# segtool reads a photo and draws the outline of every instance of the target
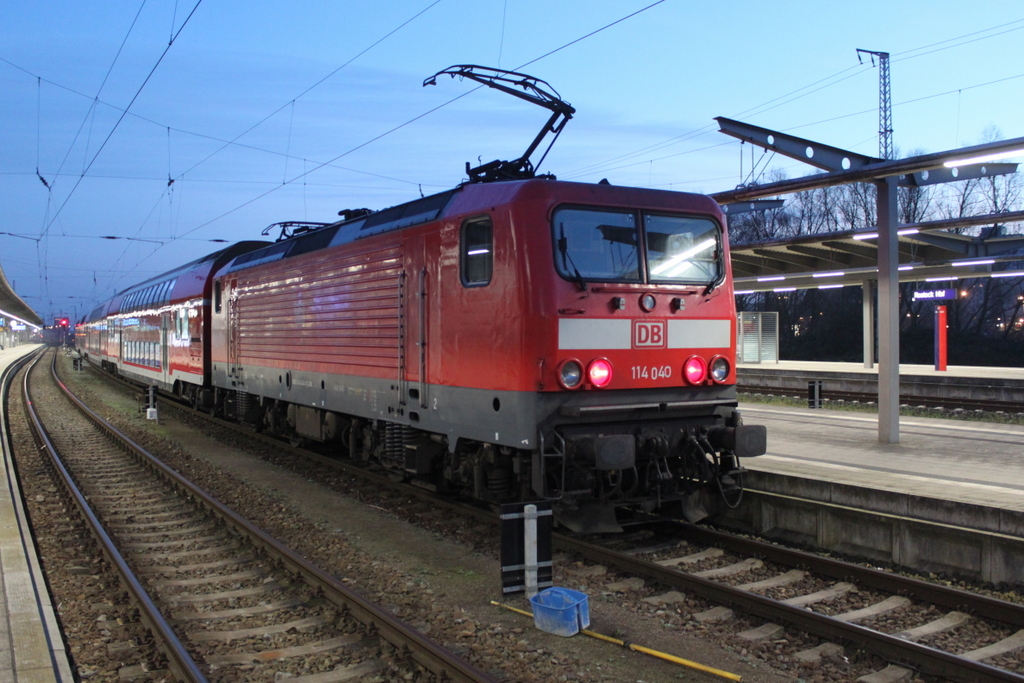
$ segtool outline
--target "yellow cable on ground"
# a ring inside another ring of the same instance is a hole
[[[588,636],[624,647],[637,652],[650,655],[658,658],[735,681],[742,681],[742,676],[697,663],[689,660],[634,644],[589,630],[583,628],[580,632]],[[533,618],[533,613],[494,601],[491,604],[516,613]]]

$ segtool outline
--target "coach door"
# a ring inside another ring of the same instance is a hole
[[[163,379],[166,384],[170,384],[169,350],[168,339],[168,325],[169,315],[165,312],[161,317],[161,371]]]

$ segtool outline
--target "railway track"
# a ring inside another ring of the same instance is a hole
[[[948,411],[979,411],[987,413],[1001,413],[1016,414],[1024,411],[1024,404],[1017,402],[967,398],[950,396],[942,398],[912,395],[900,395],[900,405],[912,408],[932,409]],[[876,404],[878,399],[877,393],[843,391],[827,389],[822,391],[821,399],[825,402],[864,404]],[[790,397],[800,400],[807,400],[807,394],[792,388],[777,386],[745,385],[737,385],[737,391],[742,394],[759,395],[770,395]]]
[[[284,674],[291,680],[327,683],[370,675],[385,680],[490,681],[494,680],[299,556],[191,484],[92,412],[62,385],[51,366],[52,379],[41,376],[38,369],[26,374],[23,391],[41,446],[50,454],[55,469],[86,517],[110,564],[117,567],[120,577],[175,677],[184,681],[227,680],[272,681]],[[48,395],[59,385],[64,406]]]
[[[899,680],[913,672],[959,681],[1024,681],[1024,606],[959,589],[727,534],[699,526],[661,523],[639,543],[621,539],[614,544],[632,546],[620,549],[558,535],[555,545],[608,568],[652,582],[662,591],[642,599],[653,605],[670,606],[684,599],[683,593],[694,594],[718,606],[690,615],[698,623],[731,619],[728,609],[736,609],[765,623],[736,635],[751,644],[778,639],[789,626],[821,638],[819,646],[795,654],[797,661],[813,662],[821,657],[842,656],[842,644],[871,652],[890,663],[889,667],[861,680],[870,683]]]
[[[555,548],[600,566],[626,583],[636,576],[644,588],[621,594],[622,599],[650,607],[656,614],[670,611],[687,595],[707,604],[703,610],[681,615],[684,623],[711,624],[734,617],[729,609],[758,624],[736,635],[723,626],[725,637],[751,644],[778,642],[787,628],[808,635],[816,645],[793,654],[795,661],[811,663],[850,652],[869,652],[891,665],[862,680],[868,683],[900,680],[914,672],[946,679],[968,681],[1024,681],[1024,659],[1019,655],[1024,644],[1024,609],[1021,605],[820,556],[721,533],[706,528],[660,521],[638,534],[597,542],[556,534]],[[487,524],[496,524],[496,517],[487,510],[436,499],[431,493],[368,471],[356,464],[313,455],[228,423],[245,436],[270,442],[318,465],[357,474],[376,485],[400,491],[403,498],[425,501]],[[600,577],[594,581],[591,594],[600,593],[605,587]]]

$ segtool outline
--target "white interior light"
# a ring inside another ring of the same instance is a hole
[[[995,261],[991,259],[986,260],[979,260],[965,261],[953,262],[949,265],[956,267],[970,266],[983,265],[991,265],[995,263]]]
[[[985,162],[1017,156],[1024,155],[1024,149],[1017,149],[960,159],[945,161],[942,165],[947,168],[952,168],[969,164]]]
[[[760,282],[781,281],[785,279],[785,276],[767,276],[765,277],[758,277],[756,281]]]
[[[813,273],[811,277],[817,278],[845,276],[845,271],[830,271],[832,272]]]
[[[673,268],[678,264],[680,267],[674,270],[669,276],[677,275],[690,265],[689,263],[680,263],[716,244],[716,239],[712,238],[704,241],[689,249],[674,256],[651,270],[651,275],[660,275]]]
[[[866,233],[854,235],[853,234],[852,239],[857,240],[861,240],[874,239],[879,237],[879,233],[875,232],[870,233]]]
[[[29,322],[19,317],[0,309],[0,315],[10,318],[24,324],[37,330],[42,330],[42,327]]]

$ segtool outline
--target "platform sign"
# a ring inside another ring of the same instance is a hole
[[[539,590],[553,586],[552,541],[553,519],[551,502],[507,504],[501,506],[501,581],[503,594],[511,594],[525,591],[529,598]]]
[[[951,300],[956,299],[956,289],[940,289],[938,290],[918,290],[913,293],[913,301],[930,300]]]

